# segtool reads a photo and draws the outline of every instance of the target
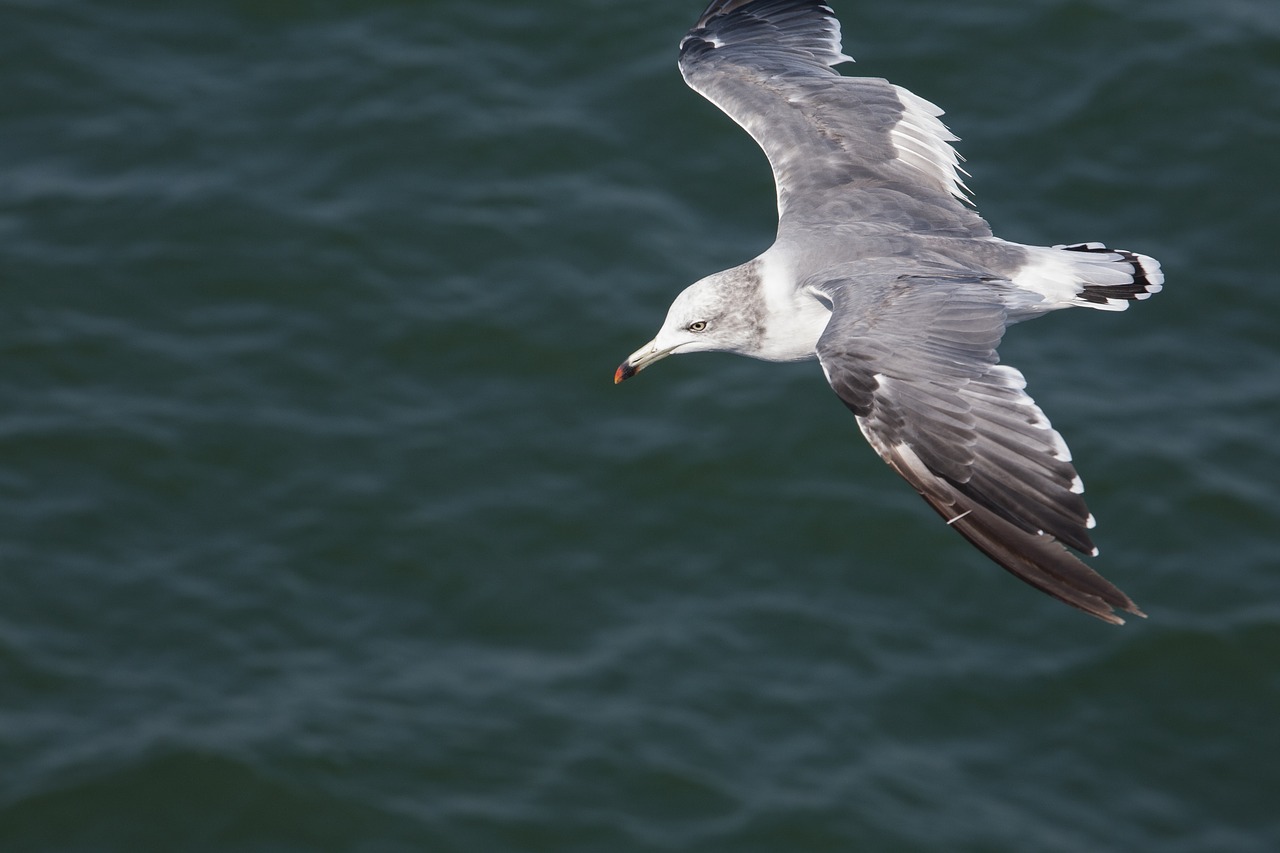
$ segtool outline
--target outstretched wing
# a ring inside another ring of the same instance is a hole
[[[998,291],[1008,284],[985,277],[919,266],[911,274],[874,273],[812,283],[811,290],[832,306],[832,319],[817,345],[819,360],[833,389],[857,417],[860,428],[874,449],[955,529],[1004,568],[1041,590],[1104,621],[1122,623],[1115,610],[1142,615],[1136,605],[1121,591],[1068,552],[1062,545],[1096,556],[1088,530],[1094,526],[1067,446],[1024,389],[1025,381],[1017,369],[999,364],[996,352],[1007,322]]]
[[[832,67],[850,59],[842,53],[839,24],[829,7],[817,0],[714,0],[681,43],[679,66],[686,82],[743,127],[763,149],[771,165],[777,190],[781,230],[816,220],[862,221],[955,236],[990,236],[991,230],[966,202],[958,156],[950,143],[955,139],[939,119],[940,108],[882,79],[842,77]]]

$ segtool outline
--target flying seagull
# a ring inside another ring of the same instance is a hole
[[[1066,549],[1097,556],[1089,531],[1095,527],[1067,446],[1026,391],[1022,373],[1000,362],[996,351],[1007,326],[1065,307],[1122,310],[1160,290],[1164,279],[1157,260],[1092,242],[1040,248],[1001,240],[970,204],[952,135],[939,119],[942,109],[887,80],[841,76],[833,67],[846,61],[834,12],[819,0],[713,0],[680,44],[679,68],[686,82],[744,128],[765,152],[775,178],[779,219],[776,242],[754,260],[701,279],[676,296],[656,337],[628,357],[614,375],[618,383],[671,354],[722,350],[769,361],[818,360],[831,387],[854,414],[865,439],[953,528],[1005,569],[1033,586],[1100,619],[1121,625],[1119,611],[1144,616],[1131,599]]]

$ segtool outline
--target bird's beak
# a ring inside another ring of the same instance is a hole
[[[677,347],[671,347],[661,350],[657,348],[655,340],[642,347],[631,355],[617,368],[614,379],[615,385],[632,377],[649,365],[666,357],[674,351]]]

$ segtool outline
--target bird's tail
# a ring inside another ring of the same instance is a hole
[[[1146,299],[1162,289],[1164,278],[1160,265],[1154,258],[1125,250],[1111,249],[1100,243],[1080,243],[1050,247],[1022,246],[1026,254],[1020,269],[1011,277],[1017,293],[1009,302],[1013,321],[1067,307],[1078,306],[1114,311],[1125,310],[1131,302]]]
[[[1050,250],[1073,254],[1071,266],[1077,278],[1078,291],[1070,304],[1105,310],[1125,310],[1130,302],[1146,299],[1163,288],[1164,276],[1159,262],[1149,256],[1125,250],[1112,250],[1099,242],[1055,246]]]

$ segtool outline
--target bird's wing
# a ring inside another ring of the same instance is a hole
[[[832,317],[816,348],[819,360],[833,389],[854,414],[869,444],[956,530],[1008,571],[1052,596],[1104,620],[1119,623],[1115,610],[1142,615],[1131,599],[1066,550],[1064,545],[1094,556],[1097,552],[1088,532],[1093,525],[1068,448],[1026,391],[1022,373],[999,362],[996,351],[1007,322],[999,291],[1008,284],[982,276],[919,265],[906,273],[883,270],[809,282],[807,288],[831,307]]]
[[[910,230],[957,236],[990,236],[986,222],[967,204],[958,155],[950,143],[955,139],[938,118],[942,111],[929,102],[884,80],[840,76],[832,66],[850,59],[842,53],[839,24],[830,8],[817,0],[714,0],[681,42],[679,66],[686,82],[744,128],[765,151],[775,178],[781,230],[815,220],[877,223]]]

